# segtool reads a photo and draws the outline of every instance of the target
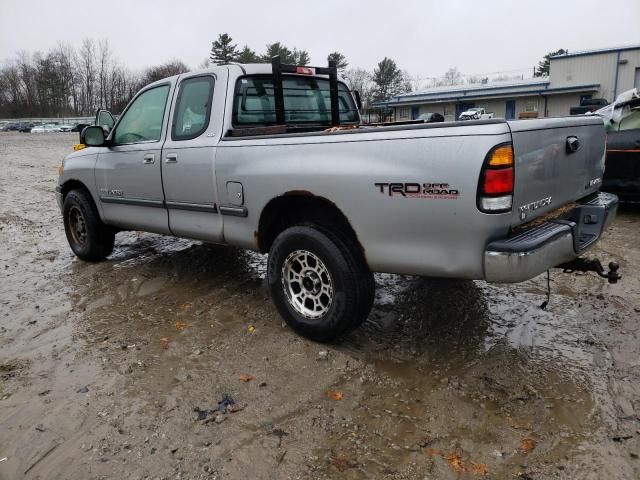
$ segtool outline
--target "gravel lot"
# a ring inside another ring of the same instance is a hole
[[[376,274],[377,292],[374,308],[365,326],[334,344],[320,345],[301,338],[284,326],[270,302],[265,285],[265,257],[230,248],[136,232],[118,233],[115,252],[105,263],[87,264],[75,258],[67,245],[54,194],[57,162],[70,150],[78,134],[0,134],[0,408],[0,479],[209,479],[276,479],[299,478],[382,479],[538,478],[640,479],[640,347],[638,328],[640,313],[640,209],[624,208],[593,254],[621,263],[622,283],[612,286],[592,275],[552,274],[552,300],[546,311],[539,309],[547,285],[545,276],[513,286]],[[216,410],[225,395],[236,403],[225,413]]]

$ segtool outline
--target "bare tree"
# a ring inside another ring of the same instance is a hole
[[[463,82],[462,74],[458,71],[456,67],[452,67],[447,70],[444,75],[443,80],[443,84],[447,86],[451,86],[458,85],[462,84]]]
[[[31,56],[26,51],[18,52],[18,57],[17,61],[20,75],[24,99],[24,108],[28,115],[33,115],[37,108],[37,88],[35,80],[35,69],[33,65]]]
[[[372,79],[372,75],[367,71],[358,67],[357,69],[350,69],[343,73],[343,77],[351,91],[359,91],[361,99],[364,108],[367,108],[371,103],[375,86]]]
[[[95,49],[93,40],[86,38],[82,41],[78,54],[77,60],[81,86],[81,110],[83,114],[88,114],[94,110],[95,104],[95,79],[96,75],[95,56]]]
[[[167,77],[187,72],[189,69],[182,61],[176,60],[172,60],[163,64],[149,68],[145,71],[140,81],[140,88],[148,84]]]
[[[56,56],[65,90],[68,100],[71,104],[71,110],[75,116],[80,113],[79,95],[78,74],[76,68],[76,55],[71,45],[67,44],[59,43],[54,52]]]
[[[108,89],[110,85],[110,81],[109,77],[111,72],[111,53],[108,39],[106,38],[99,41],[98,48],[98,89],[99,87],[98,96],[99,107],[107,107],[109,94]]]

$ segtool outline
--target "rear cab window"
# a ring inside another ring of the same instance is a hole
[[[286,123],[291,125],[320,126],[329,126],[331,122],[331,106],[329,84],[329,80],[324,78],[289,75],[283,75],[283,92]],[[251,75],[238,78],[235,85],[232,125],[241,127],[248,126],[276,125],[276,119],[273,76],[269,75]],[[338,82],[338,101],[341,124],[357,124],[359,120],[357,108],[349,91],[343,83]]]

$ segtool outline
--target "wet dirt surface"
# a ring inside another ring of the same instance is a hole
[[[0,134],[0,145],[0,479],[205,478],[255,479],[304,478],[384,479],[537,478],[640,479],[640,345],[638,334],[640,311],[640,209],[623,209],[608,233],[591,253],[620,263],[624,281],[612,286],[591,274],[570,276],[552,272],[552,301],[545,311],[538,307],[545,297],[546,276],[513,286],[376,274],[376,302],[368,320],[359,330],[328,346],[300,338],[282,324],[267,295],[264,256],[230,248],[136,232],[118,233],[115,252],[106,262],[91,265],[75,258],[68,247],[54,196],[57,162],[70,151],[77,134]],[[226,394],[236,402],[233,406],[216,410]]]

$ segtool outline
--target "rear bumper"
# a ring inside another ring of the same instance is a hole
[[[497,283],[516,283],[530,279],[549,269],[576,258],[597,242],[601,235],[608,227],[616,215],[618,200],[617,196],[607,193],[600,193],[585,201],[579,202],[577,207],[557,219],[546,221],[511,237],[491,242],[487,245],[484,255],[484,272],[486,281]]]

